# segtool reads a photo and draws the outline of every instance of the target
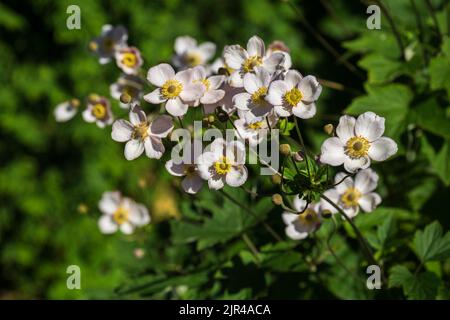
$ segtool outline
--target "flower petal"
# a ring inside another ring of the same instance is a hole
[[[77,112],[77,108],[73,107],[70,103],[71,102],[65,102],[56,106],[55,110],[54,111],[54,115],[57,122],[65,122],[71,119],[75,116]]]
[[[229,82],[231,87],[239,88],[243,87],[243,78],[242,73],[237,70],[231,74],[229,78]]]
[[[198,48],[202,53],[206,61],[212,58],[214,55],[216,51],[216,46],[214,43],[210,42],[206,42],[201,44],[200,44]]]
[[[147,76],[148,81],[152,84],[158,87],[159,87],[163,86],[166,81],[171,79],[175,77],[175,73],[173,69],[170,65],[166,63],[162,63],[149,69]]]
[[[284,55],[280,52],[276,52],[270,55],[270,56],[263,61],[263,67],[268,71],[271,73],[275,72],[275,71],[279,65],[280,66],[284,61]]]
[[[289,117],[291,114],[292,116],[292,110],[293,108],[289,106],[283,105],[278,105],[274,107],[275,113],[280,117]]]
[[[222,75],[216,75],[208,78],[208,80],[210,84],[210,90],[215,89],[219,89],[226,79],[226,77]]]
[[[266,96],[266,100],[270,103],[275,106],[284,104],[283,103],[283,97],[285,93],[289,90],[288,86],[286,82],[282,80],[277,80],[273,82],[272,82],[270,86],[268,91],[268,95]]]
[[[335,175],[334,183],[336,184],[335,188],[338,193],[342,195],[344,193],[349,189],[354,187],[354,182],[351,176],[347,173],[340,172]]]
[[[226,91],[218,89],[220,90],[208,90],[208,91],[204,93],[203,97],[200,98],[200,102],[203,104],[211,104],[216,103],[221,100],[224,96]]]
[[[322,90],[322,88],[315,76],[309,75],[300,80],[299,87],[303,97],[302,98],[303,101],[312,102],[316,101],[320,95]]]
[[[309,119],[313,117],[316,113],[316,107],[315,103],[312,103],[306,104],[302,102],[298,102],[300,103],[296,106],[292,108],[292,113],[296,116],[302,119]]]
[[[230,46],[226,46],[224,49],[224,57],[226,65],[231,68],[236,70],[240,69],[242,65],[247,57],[247,53],[241,46],[237,45],[232,45]]]
[[[166,103],[165,107],[168,113],[172,115],[173,116],[182,116],[186,113],[188,109],[188,105],[183,103],[180,98],[176,98],[174,99],[169,99]]]
[[[363,194],[371,192],[376,189],[379,178],[376,172],[369,168],[368,169],[362,170],[357,173],[355,177],[355,188],[359,190]]]
[[[98,221],[98,226],[101,232],[105,234],[111,234],[117,231],[118,227],[118,226],[114,221],[110,215],[102,215]]]
[[[143,153],[144,149],[144,145],[142,141],[138,139],[134,139],[129,141],[128,141],[125,146],[124,154],[126,159],[129,160],[133,160],[137,158]]]
[[[263,84],[261,80],[256,74],[252,73],[246,73],[244,76],[243,80],[243,84],[245,89],[248,93],[252,94],[258,90],[259,88],[263,86]]]
[[[189,36],[180,36],[175,39],[175,43],[174,47],[175,51],[178,55],[181,55],[190,49],[195,48],[197,45],[197,41],[193,38]]]
[[[347,156],[344,162],[344,166],[345,170],[351,173],[352,173],[359,169],[365,169],[369,167],[371,162],[369,157],[367,155],[366,157],[356,158],[358,159],[353,159]]]
[[[299,232],[295,229],[294,225],[291,225],[287,227],[286,226],[285,231],[286,235],[293,240],[301,240],[307,238],[308,234],[307,232]]]
[[[208,185],[210,189],[218,190],[224,187],[224,184],[223,177],[218,175],[213,175],[208,181]]]
[[[155,90],[148,94],[143,97],[145,101],[146,101],[153,104],[159,104],[167,100],[161,93],[161,89],[159,88],[155,89]]]
[[[137,126],[141,124],[141,123],[145,123],[147,121],[147,117],[145,113],[140,107],[136,106],[132,108],[129,114],[130,121],[133,126]]]
[[[250,106],[251,95],[245,92],[244,93],[240,93],[235,95],[233,98],[233,100],[234,106],[240,110],[246,111],[250,110],[249,106]]]
[[[190,194],[194,194],[198,192],[201,188],[203,185],[203,180],[199,175],[195,174],[192,174],[187,176],[182,180],[181,185],[184,191]]]
[[[133,233],[134,229],[134,227],[131,223],[127,222],[126,222],[122,224],[121,223],[120,228],[121,232],[128,235]]]
[[[185,102],[191,102],[197,100],[201,98],[205,91],[205,88],[203,84],[199,83],[189,83],[191,84],[184,85],[182,90],[180,94],[180,98]]]
[[[294,199],[293,201],[293,205],[294,209],[298,212],[302,212],[305,208],[307,204],[307,200],[306,202],[303,198],[302,200],[298,194]]]
[[[163,138],[167,137],[168,135],[172,130],[174,126],[171,117],[167,115],[162,115],[157,117],[151,122],[151,123],[149,127],[149,131],[152,136]]]
[[[380,204],[382,200],[379,194],[372,192],[373,193],[365,194],[360,198],[359,203],[359,204],[363,211],[367,212],[371,212],[376,209],[376,207]]]
[[[365,137],[371,142],[381,137],[384,132],[385,128],[385,118],[379,116],[372,112],[366,112],[360,115],[356,121],[355,131],[356,135]]]
[[[299,84],[303,77],[300,72],[299,72],[296,70],[290,70],[286,73],[285,77],[284,81],[285,81],[288,87],[288,91],[289,90],[295,87]]]
[[[371,143],[368,153],[370,157],[374,160],[379,161],[383,161],[395,154],[398,150],[398,148],[396,142],[390,138],[386,137],[382,137]]]
[[[285,211],[282,215],[282,219],[285,224],[289,226],[292,222],[298,219],[298,215],[287,211]]]
[[[226,182],[229,186],[236,187],[243,185],[246,181],[248,177],[248,173],[247,168],[243,165],[242,165],[235,167],[233,166],[230,172],[227,173],[225,178]]]
[[[174,176],[184,176],[186,173],[185,168],[185,164],[183,163],[176,164],[173,160],[168,160],[165,165],[166,168],[169,173]]]
[[[263,57],[265,54],[265,45],[262,39],[257,36],[252,36],[249,40],[247,44],[247,51],[250,57],[251,56],[256,56]]]
[[[351,138],[355,136],[355,125],[356,121],[355,118],[347,115],[343,115],[345,116],[340,117],[339,123],[336,129],[336,133],[337,135],[343,143],[345,143]]]
[[[99,208],[101,212],[105,214],[112,215],[117,209],[119,205],[121,198],[121,196],[119,192],[115,191],[116,192],[104,192],[100,201],[99,202]]]
[[[165,149],[161,139],[155,136],[148,136],[144,141],[145,152],[147,156],[148,157],[154,159],[160,159],[164,153]]]
[[[112,131],[111,136],[113,140],[120,142],[124,142],[130,140],[132,136],[133,132],[133,127],[129,121],[121,119],[115,121],[112,127]]]
[[[347,157],[344,152],[344,146],[340,139],[336,137],[332,137],[325,140],[321,147],[320,162],[334,166],[338,166],[344,163],[344,162]]]

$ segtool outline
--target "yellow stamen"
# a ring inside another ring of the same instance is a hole
[[[358,202],[362,195],[360,191],[355,188],[350,188],[346,190],[346,191],[341,197],[341,201],[345,207],[349,208],[350,207],[354,207],[358,206]]]
[[[127,52],[122,54],[122,58],[121,60],[122,64],[128,67],[132,68],[136,66],[138,62],[137,56],[133,53],[131,52]]]
[[[93,114],[95,118],[99,119],[103,119],[106,117],[107,111],[105,105],[101,103],[95,103],[92,109],[92,114]]]
[[[193,67],[194,67],[201,64],[202,60],[201,56],[199,54],[195,53],[188,53],[185,57],[185,62],[188,66]]]
[[[128,221],[129,215],[129,210],[125,208],[121,207],[119,207],[113,214],[113,219],[116,223],[120,225]]]
[[[249,128],[253,130],[257,130],[262,128],[263,126],[263,121],[258,121],[260,122],[255,122],[248,125]]]
[[[303,96],[301,92],[298,88],[294,87],[284,95],[284,99],[286,103],[292,107],[294,107],[298,105],[298,104],[301,100]]]
[[[167,99],[172,99],[178,97],[178,96],[181,92],[183,88],[183,86],[178,80],[172,79],[171,80],[167,80],[164,84],[161,89],[161,94]]]
[[[266,87],[262,87],[260,88],[252,94],[251,99],[251,101],[255,104],[260,105],[264,103],[265,103],[265,98],[267,94],[268,88]]]
[[[262,65],[262,58],[258,56],[253,56],[248,58],[244,61],[243,68],[243,69],[245,73],[248,73],[253,71],[255,67]]]
[[[225,156],[222,156],[218,161],[214,163],[214,167],[217,174],[222,175],[224,175],[231,171],[232,164],[231,163]]]
[[[308,208],[302,213],[298,215],[298,220],[304,225],[309,226],[313,226],[319,223],[320,221],[318,214],[313,210]]]
[[[148,132],[149,124],[145,122],[146,123],[142,123],[134,127],[134,130],[132,136],[133,139],[139,139],[143,140],[148,137]]]
[[[356,136],[351,138],[347,141],[345,149],[345,153],[350,157],[355,159],[356,158],[360,158],[365,156],[369,153],[368,152],[370,145],[369,141],[365,138],[360,136]]]

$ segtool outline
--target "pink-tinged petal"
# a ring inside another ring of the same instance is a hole
[[[175,77],[175,73],[173,69],[169,64],[163,63],[149,69],[147,76],[147,80],[152,84],[158,87],[159,87],[163,86],[166,81],[171,79]]]
[[[315,76],[308,75],[301,80],[299,84],[299,90],[301,91],[303,98],[302,96],[302,101],[311,102],[313,102],[317,100],[321,93],[322,89],[322,88]]]
[[[281,52],[277,52],[272,54],[269,57],[263,61],[263,67],[268,71],[271,73],[275,72],[276,69],[283,64],[285,58],[283,54]]]
[[[292,110],[293,108],[289,106],[283,105],[277,105],[273,107],[276,114],[280,117],[289,117],[291,114],[292,116]]]
[[[366,112],[359,116],[356,121],[355,130],[356,135],[365,137],[371,142],[381,137],[384,132],[385,128],[385,118],[379,116],[372,112]]]
[[[234,187],[238,187],[244,184],[246,181],[248,177],[248,172],[246,167],[242,165],[236,167],[232,167],[231,171],[227,173],[225,178],[228,185]]]
[[[216,46],[214,43],[210,42],[206,42],[201,44],[200,44],[198,48],[202,53],[206,61],[212,58],[214,55],[216,51]]]
[[[185,164],[183,163],[176,164],[173,160],[170,160],[166,162],[165,166],[167,170],[171,175],[176,176],[182,176],[186,175],[185,166]]]
[[[299,195],[296,195],[293,201],[293,205],[294,209],[298,212],[302,212],[305,208],[307,204],[307,200],[306,202],[305,200],[300,198]]]
[[[237,45],[232,45],[230,46],[226,46],[224,49],[224,57],[226,65],[231,68],[236,70],[241,68],[242,65],[248,56],[247,53],[241,46]]]
[[[227,78],[223,75],[216,75],[208,78],[209,83],[210,85],[209,89],[211,90],[215,89],[219,89],[226,79]]]
[[[145,101],[146,101],[153,104],[159,104],[167,100],[167,99],[162,96],[160,88],[155,89],[155,90],[148,94],[143,97]]]
[[[244,76],[243,80],[243,84],[245,89],[248,93],[252,94],[258,90],[259,88],[263,86],[263,84],[260,78],[258,78],[256,74],[252,73],[246,73]]]
[[[296,70],[290,70],[286,73],[285,77],[284,81],[285,81],[287,85],[289,90],[295,87],[299,84],[303,77],[300,72],[299,72]]]
[[[126,159],[130,161],[135,159],[137,158],[143,153],[144,149],[144,145],[142,141],[138,139],[134,139],[129,141],[128,141],[125,146],[124,154]]]
[[[181,55],[185,53],[187,51],[197,46],[197,41],[191,37],[189,36],[180,36],[175,39],[175,43],[174,47],[176,54]]]
[[[334,166],[338,166],[344,163],[344,162],[347,157],[344,152],[344,146],[340,139],[336,137],[332,137],[325,140],[321,147],[320,162]]]
[[[112,192],[104,192],[100,201],[99,202],[99,208],[101,212],[105,214],[112,215],[117,209],[121,200],[121,196],[120,192],[116,191]]]
[[[226,91],[218,89],[220,90],[210,90],[204,93],[203,97],[200,98],[200,102],[203,104],[211,104],[216,103],[221,100],[224,96]]]
[[[200,81],[206,78],[206,71],[204,66],[200,65],[193,67],[192,69],[191,80],[194,81]]]
[[[386,137],[381,137],[375,141],[370,144],[370,147],[368,153],[370,157],[374,160],[379,161],[383,161],[387,159],[393,155],[398,151],[398,148],[396,142],[390,138]]]
[[[285,228],[285,232],[288,237],[293,240],[301,240],[307,238],[308,234],[307,232],[299,232],[295,229],[294,225],[291,224],[291,225]]]
[[[191,102],[197,100],[201,98],[205,91],[205,88],[203,84],[199,83],[189,83],[191,84],[184,85],[182,90],[180,94],[180,98],[185,102]]]
[[[316,113],[316,107],[315,103],[312,103],[306,104],[302,102],[298,102],[300,103],[296,106],[292,108],[292,113],[296,116],[302,119],[309,119],[313,117]]]
[[[188,105],[183,103],[180,98],[176,98],[174,99],[169,99],[166,103],[165,107],[168,113],[172,115],[173,116],[182,116],[186,113],[188,109]]]
[[[336,129],[336,133],[343,143],[345,143],[351,138],[355,136],[355,125],[356,121],[355,118],[347,115],[343,115],[345,116],[340,117],[339,123]]]
[[[263,57],[265,54],[265,45],[262,39],[257,36],[252,36],[249,40],[247,44],[247,51],[250,57],[251,56],[256,56]]]
[[[153,136],[148,136],[144,141],[145,152],[147,156],[148,157],[152,159],[160,159],[164,153],[165,149],[163,144],[160,138]]]
[[[112,131],[111,135],[112,139],[118,142],[124,142],[130,140],[132,136],[133,132],[133,127],[129,121],[121,119],[115,121],[112,127]]]
[[[155,118],[150,125],[149,130],[150,134],[157,137],[164,138],[168,136],[168,135],[172,130],[174,126],[171,117],[167,115],[162,115]]]
[[[289,90],[288,86],[286,82],[282,80],[277,80],[273,82],[272,82],[269,88],[268,93],[265,100],[275,106],[284,104],[283,103],[283,98],[285,93]]]
[[[111,234],[116,232],[118,228],[118,226],[114,221],[110,215],[102,215],[98,221],[98,226],[101,232],[105,234]]]
[[[184,70],[177,73],[174,78],[180,82],[183,86],[184,87],[189,84],[191,83],[192,79],[193,73],[192,69],[186,69],[188,70]],[[184,88],[183,89],[184,91]]]
[[[379,178],[377,173],[371,169],[369,167],[368,169],[362,170],[357,173],[355,177],[355,188],[359,190],[363,194],[371,192],[376,189]]]
[[[367,155],[366,157],[356,158],[358,159],[353,159],[349,157],[346,158],[344,162],[344,167],[347,172],[352,173],[358,170],[359,169],[365,169],[369,167],[371,162],[369,157]]]
[[[203,185],[203,181],[204,181],[200,176],[196,174],[192,174],[187,176],[182,180],[181,185],[184,191],[190,194],[194,194],[198,192],[201,188]]]
[[[217,190],[221,189],[224,187],[224,183],[223,178],[222,176],[212,176],[208,181],[208,185],[210,189]]]
[[[371,212],[376,209],[376,207],[380,204],[382,200],[378,193],[372,192],[373,193],[364,194],[359,200],[359,204],[363,211],[366,212]]]
[[[250,106],[251,95],[245,92],[245,93],[236,94],[233,98],[233,100],[234,106],[240,110],[246,111],[250,110],[249,106]]]
[[[133,233],[134,229],[134,227],[131,223],[127,222],[126,222],[120,225],[120,231],[124,234],[128,235]]]
[[[142,109],[137,106],[136,106],[132,108],[129,114],[130,121],[133,126],[137,126],[141,124],[141,123],[145,123],[147,121],[147,117],[145,113]]]
[[[229,78],[230,86],[237,88],[242,88],[243,86],[243,77],[241,73],[238,69],[231,74]]]
[[[335,175],[334,183],[337,184],[335,188],[339,194],[343,194],[344,193],[349,189],[354,187],[354,182],[351,176],[347,173],[340,172]]]

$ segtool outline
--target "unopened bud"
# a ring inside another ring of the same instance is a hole
[[[97,51],[98,47],[98,45],[95,41],[91,41],[89,44],[89,49],[92,51]]]
[[[322,217],[325,218],[330,218],[332,216],[332,212],[330,210],[326,209],[322,211]]]
[[[271,176],[271,180],[273,184],[277,185],[281,184],[282,180],[282,177],[280,175],[276,174],[275,174]]]
[[[227,122],[229,118],[229,116],[226,112],[221,109],[220,108],[217,112],[217,116],[219,121],[223,122]]]
[[[86,204],[82,203],[79,204],[77,209],[80,214],[84,214],[88,213],[89,209]]]
[[[323,128],[324,132],[329,135],[332,136],[334,133],[334,126],[331,124],[326,124]]]
[[[122,93],[120,96],[120,102],[124,103],[122,104],[127,104],[131,102],[131,96],[127,93]]]
[[[296,162],[300,162],[304,161],[304,156],[302,151],[298,151],[294,153],[293,152],[293,157]]]
[[[280,153],[285,156],[289,156],[291,152],[291,149],[289,144],[281,144],[279,147]]]
[[[283,204],[283,199],[281,195],[277,193],[272,196],[272,200],[273,204],[279,206]]]
[[[224,67],[220,67],[222,68],[219,68],[218,73],[219,75],[223,75],[228,76],[230,75],[230,73],[228,69]]]

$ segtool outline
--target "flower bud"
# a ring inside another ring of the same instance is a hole
[[[321,212],[323,213],[321,213],[323,218],[330,218],[332,216],[332,212],[330,210],[326,209]]]
[[[293,152],[293,157],[296,162],[300,162],[304,161],[304,156],[303,152],[299,150],[300,151],[298,151],[294,153]]]
[[[70,103],[72,107],[77,108],[79,107],[80,103],[80,101],[78,99],[74,98],[70,100]]]
[[[289,144],[281,144],[279,147],[280,153],[285,156],[289,156],[291,152],[291,149]]]
[[[220,69],[219,67],[218,74],[221,75],[229,76],[230,74],[229,70],[227,68],[221,67]]]
[[[324,132],[329,135],[332,136],[334,133],[334,126],[331,124],[326,124],[323,128]]]
[[[273,194],[272,199],[273,204],[278,206],[283,204],[283,199],[281,195],[277,193],[275,194]]]
[[[220,109],[217,112],[217,116],[219,120],[219,121],[223,122],[227,122],[229,118],[229,116],[224,110]]]
[[[78,213],[83,214],[84,214],[88,213],[89,209],[86,204],[82,203],[79,204],[77,209]]]
[[[120,100],[123,104],[127,104],[131,102],[131,96],[127,93],[122,93],[120,96]]]
[[[282,177],[280,175],[276,174],[275,174],[271,176],[271,180],[273,184],[277,185],[281,184],[282,180]]]

